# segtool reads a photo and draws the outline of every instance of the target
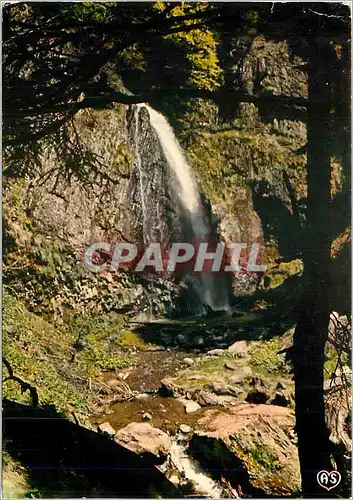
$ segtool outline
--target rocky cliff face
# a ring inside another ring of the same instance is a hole
[[[170,241],[178,235],[178,207],[171,188],[172,179],[156,136],[150,124],[147,109],[116,105],[106,110],[83,110],[76,115],[70,139],[100,164],[100,176],[91,175],[85,183],[65,178],[57,167],[60,163],[55,153],[48,150],[42,160],[41,174],[28,181],[5,181],[5,225],[9,247],[5,256],[9,279],[34,310],[44,307],[51,311],[67,307],[103,309],[136,303],[136,297],[152,290],[147,279],[124,274],[115,279],[88,275],[80,265],[84,250],[92,241]],[[177,121],[171,116],[206,197],[211,204],[213,222],[226,242],[265,243],[268,252],[260,258],[271,262],[281,254],[291,261],[296,258],[295,236],[299,235],[298,222],[294,216],[291,196],[299,201],[305,194],[305,125],[300,121],[276,118],[270,109],[263,109],[249,103],[233,103],[229,89],[242,89],[251,94],[264,95],[268,92],[302,97],[306,95],[306,82],[301,60],[292,57],[285,42],[269,42],[259,37],[253,39],[225,39],[221,48],[228,99],[217,106],[207,101],[190,101],[188,107],[177,110]],[[155,312],[163,310],[162,301],[169,307],[173,300],[171,292],[157,282],[155,295],[163,297]],[[235,285],[238,294],[245,291],[244,281],[238,280]],[[50,286],[46,282],[45,272],[50,268],[52,274]],[[67,278],[71,272],[76,276],[74,280]],[[141,298],[141,308],[147,301]]]
[[[284,254],[286,249],[279,248],[279,240],[288,221],[295,225],[290,216],[292,211],[291,201],[284,175],[287,175],[297,201],[306,195],[305,170],[305,154],[306,132],[304,123],[295,119],[281,118],[279,112],[268,106],[237,102],[235,93],[233,101],[231,91],[242,91],[261,98],[271,93],[295,97],[305,97],[307,92],[306,76],[303,70],[303,60],[292,57],[286,43],[269,41],[257,36],[255,39],[243,38],[224,40],[221,50],[223,61],[226,94],[218,109],[203,107],[198,116],[195,111],[196,132],[188,149],[191,158],[200,176],[202,186],[212,203],[215,212],[221,220],[222,231],[226,239],[245,242],[262,241],[275,253]]]
[[[77,136],[81,150],[89,153],[100,166],[100,176],[89,175],[88,180],[66,179],[57,168],[60,160],[54,152],[48,150],[41,160],[41,172],[32,179],[5,182],[5,214],[7,279],[33,311],[52,313],[61,318],[67,309],[83,313],[130,309],[147,311],[151,304],[146,295],[155,296],[155,313],[160,313],[173,302],[169,287],[157,280],[154,287],[144,276],[137,277],[128,273],[121,273],[114,279],[109,275],[95,275],[84,270],[82,264],[84,252],[88,245],[96,241],[113,242],[130,241],[142,243],[145,237],[144,232],[148,231],[148,239],[166,240],[170,237],[172,224],[164,215],[170,207],[170,184],[167,178],[166,162],[145,110],[137,114],[135,109],[120,105],[108,110],[97,111],[89,109],[78,113],[73,124],[72,134]]]

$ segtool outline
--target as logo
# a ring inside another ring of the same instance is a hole
[[[330,472],[324,470],[317,472],[317,481],[319,485],[329,491],[330,490],[338,486],[341,480],[341,475],[338,471],[334,470]]]

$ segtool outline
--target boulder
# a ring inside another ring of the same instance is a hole
[[[178,335],[177,336],[177,340],[179,344],[185,344],[187,341],[187,337],[185,335],[181,334],[180,334]]]
[[[107,435],[111,437],[115,435],[116,433],[116,432],[112,426],[107,422],[105,422],[98,425],[98,431],[99,433]]]
[[[286,407],[290,405],[291,403],[291,398],[286,394],[277,392],[271,402],[272,405],[276,405]]]
[[[294,414],[292,409],[276,406],[241,403],[234,407],[223,410],[209,409],[197,423],[197,428],[202,430],[195,433],[192,438],[189,450],[195,458],[201,462],[205,467],[219,471],[219,477],[223,477],[236,489],[239,485],[243,496],[271,497],[284,496],[293,496],[300,488],[300,472],[297,448],[293,442]]]
[[[178,398],[178,400],[185,408],[186,413],[191,413],[199,410],[201,407],[197,402],[190,400],[189,400],[182,398]]]
[[[228,347],[228,351],[237,356],[242,357],[246,355],[248,351],[248,346],[246,341],[237,341],[230,346]]]
[[[216,348],[218,349],[213,349],[207,352],[206,355],[209,356],[219,356],[225,353],[225,351],[226,350],[220,349]]]
[[[267,402],[270,397],[266,392],[255,389],[249,392],[245,400],[246,402],[256,404],[264,404]]]
[[[198,393],[197,398],[197,402],[202,406],[216,406],[220,405],[219,396],[203,390],[202,390]]]
[[[249,385],[256,388],[270,388],[271,386],[271,385],[268,381],[263,379],[263,378],[256,376],[254,377],[252,377],[249,381]]]
[[[195,337],[192,341],[192,345],[196,347],[202,346],[204,343],[204,338],[200,336]]]
[[[181,424],[179,428],[182,433],[186,434],[191,432],[192,431],[191,427],[185,424]]]
[[[184,364],[185,363],[187,366],[191,366],[194,365],[195,361],[191,358],[185,357],[187,358],[185,358],[182,360]]]
[[[178,397],[183,395],[185,391],[184,391],[182,387],[176,385],[170,377],[167,377],[161,380],[161,387],[159,390],[159,392],[162,396],[167,397]]]
[[[330,440],[336,444],[342,445],[348,454],[350,454],[352,449],[352,444],[350,424],[351,420],[351,403],[352,399],[351,380],[350,378],[338,376],[332,380],[328,380],[324,382],[325,404],[325,415],[327,424],[330,431]]]
[[[239,400],[233,396],[227,395],[218,395],[202,390],[197,394],[197,402],[202,406],[222,406],[226,407],[233,406],[239,403]]]
[[[245,379],[251,375],[252,371],[250,367],[246,366],[237,371],[228,379],[228,383],[231,384],[236,384],[243,383]]]
[[[231,386],[231,385],[214,382],[213,383],[209,383],[204,385],[203,388],[207,391],[211,392],[217,395],[227,395],[236,397],[241,395],[243,392],[241,388]]]
[[[169,453],[171,446],[171,441],[169,435],[148,423],[141,423],[133,422],[118,431],[115,435],[114,440],[119,444],[138,454],[144,455],[145,454],[152,456],[157,459],[164,459]]]

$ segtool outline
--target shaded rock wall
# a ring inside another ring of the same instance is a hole
[[[100,290],[101,279],[78,270],[85,246],[97,240],[142,242],[147,229],[149,240],[169,242],[180,234],[177,221],[180,214],[170,186],[172,181],[162,152],[149,122],[147,111],[142,108],[137,117],[135,108],[115,104],[110,110],[82,110],[75,117],[72,136],[99,164],[102,177],[90,176],[90,182],[85,184],[58,177],[58,160],[51,150],[42,159],[43,170],[39,176],[24,182],[5,182],[5,205],[13,205],[5,210],[5,226],[9,250],[7,256],[10,276],[15,277],[14,284],[22,282],[31,289],[31,302],[40,293],[28,284],[41,266],[48,266],[50,261],[53,269],[52,296],[48,302],[58,300],[57,295],[68,295],[66,280],[55,282],[60,267],[75,268],[85,285],[87,300],[115,304],[108,307],[118,307],[119,303],[136,303],[136,297],[147,291],[154,294],[152,285],[144,278],[137,285],[139,278],[122,274],[104,287],[104,301]],[[281,117],[270,109],[233,101],[229,92],[239,90],[259,95],[274,93],[303,97],[307,91],[304,61],[293,55],[285,42],[266,41],[262,38],[233,38],[225,36],[220,45],[220,58],[224,73],[224,86],[227,97],[217,105],[208,101],[190,100],[187,106],[181,105],[170,118],[194,168],[205,196],[211,202],[210,209],[213,222],[226,242],[264,243],[267,247],[260,260],[271,262],[280,255],[290,260],[295,259],[300,235],[298,220],[293,215],[293,207],[284,172],[298,202],[305,196],[305,125],[301,121]],[[11,268],[26,252],[31,262],[21,262],[26,266],[38,266],[29,276],[20,278],[21,271]],[[236,279],[236,294],[242,294],[252,279]],[[157,294],[162,296],[169,305],[172,301],[171,294],[162,283]],[[70,292],[71,297],[80,297],[76,276]],[[259,277],[255,276],[249,292],[259,283]],[[139,168],[143,171],[141,186]]]

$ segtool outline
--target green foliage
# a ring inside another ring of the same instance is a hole
[[[3,355],[10,363],[15,374],[28,382],[37,388],[40,405],[54,404],[58,410],[67,414],[73,411],[84,414],[88,413],[91,402],[91,397],[87,387],[82,386],[82,373],[73,364],[69,364],[70,355],[69,350],[75,339],[74,333],[68,329],[60,328],[51,324],[26,310],[22,304],[5,290],[3,294]],[[10,381],[3,385],[3,397],[22,401],[28,397],[20,395],[20,386],[14,382]]]
[[[249,450],[252,456],[256,463],[263,467],[267,470],[276,470],[280,467],[278,457],[265,445],[254,440],[253,444],[254,446]]]
[[[266,288],[270,289],[275,288],[281,285],[285,282],[287,278],[301,274],[303,270],[303,264],[300,259],[296,259],[289,262],[282,262],[277,265],[269,267],[264,276],[266,283]]]
[[[281,350],[281,341],[280,337],[274,337],[267,341],[260,342],[262,343],[251,348],[250,353],[251,358],[250,363],[255,369],[261,373],[282,376],[288,376],[291,370],[290,366],[285,362],[283,354],[278,354],[278,351]]]
[[[93,21],[102,23],[104,22],[108,22],[112,20],[112,14],[111,9],[115,6],[115,2],[106,2],[102,3],[94,2],[79,2],[74,5],[71,11],[72,18],[82,22],[89,22]]]
[[[244,455],[250,456],[255,466],[265,469],[267,471],[275,471],[280,468],[278,456],[273,453],[270,448],[263,443],[251,437],[251,444],[247,440],[240,436],[231,436],[231,440],[232,446],[236,448],[237,452],[240,453],[240,457]]]
[[[335,347],[335,346],[328,342],[326,345],[325,353],[324,376],[325,380],[331,379],[332,375],[337,368],[343,365],[350,365],[351,363],[350,356],[348,352],[342,351],[339,355],[338,350],[340,349],[339,346]]]
[[[92,408],[94,397],[89,388],[89,379],[98,382],[102,379],[102,371],[115,369],[131,365],[133,361],[121,352],[120,346],[123,317],[113,313],[98,317],[77,319],[68,324],[53,324],[27,311],[21,302],[9,294],[5,289],[3,296],[3,355],[10,363],[16,375],[22,378],[37,388],[40,405],[53,404],[58,411],[69,414],[73,411],[79,415],[87,416]],[[3,397],[22,401],[26,396],[21,396],[19,385],[9,380],[3,387]],[[75,351],[75,360],[71,359]]]
[[[215,35],[210,29],[196,29],[191,31],[172,34],[165,37],[166,40],[171,40],[176,46],[185,50],[185,57],[191,64],[191,71],[188,82],[200,88],[209,90],[213,90],[220,86],[221,80],[222,70],[220,66],[217,51],[217,43]],[[206,12],[212,7],[208,4],[183,2],[176,4],[167,17],[181,16],[201,12]],[[153,6],[158,10],[163,11],[166,7],[164,2],[158,1]],[[191,20],[184,23],[187,25],[197,24],[198,20]]]
[[[134,364],[133,360],[121,352],[122,332],[124,323],[123,317],[113,312],[104,316],[95,316],[87,318],[81,318],[74,322],[76,336],[82,349],[77,356],[77,362],[81,369],[85,371],[90,377],[99,378],[102,371],[119,369]]]
[[[292,173],[299,177],[304,173],[305,159],[282,147],[273,136],[240,130],[221,131],[211,133],[199,129],[194,142],[189,148],[189,155],[195,167],[200,174],[202,185],[206,193],[211,199],[215,200],[221,196],[229,198],[231,184],[241,187],[245,187],[251,179],[258,179],[265,176],[265,172],[271,172],[280,170],[285,167]],[[306,179],[302,175],[302,183]]]

